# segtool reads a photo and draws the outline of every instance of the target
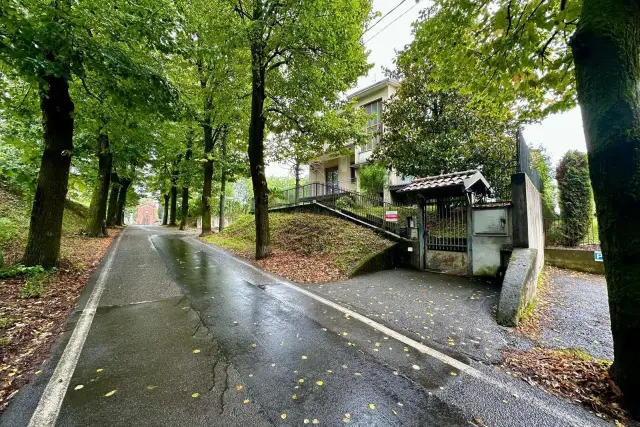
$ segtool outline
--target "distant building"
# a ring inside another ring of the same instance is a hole
[[[138,225],[152,225],[156,223],[158,219],[157,214],[157,207],[154,201],[148,199],[144,199],[137,207],[137,213],[135,223]]]
[[[356,101],[355,108],[362,108],[369,117],[366,126],[366,133],[371,136],[364,146],[358,146],[345,140],[345,145],[350,148],[348,153],[319,153],[318,157],[310,164],[310,184],[318,183],[323,185],[312,190],[333,192],[343,190],[352,191],[360,191],[360,186],[358,169],[368,163],[374,149],[380,144],[381,136],[384,131],[384,125],[381,120],[384,102],[388,100],[393,96],[400,85],[398,81],[391,79],[386,79],[348,95],[349,99]],[[384,191],[384,202],[391,202],[396,190],[413,181],[413,177],[404,177],[399,175],[392,168],[387,175],[387,185]]]

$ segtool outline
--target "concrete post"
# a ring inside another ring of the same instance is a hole
[[[473,238],[472,240],[473,232],[473,208],[472,210],[473,202],[473,195],[468,193],[467,198],[467,251],[468,271],[468,275],[473,275],[473,249],[472,251],[473,243]]]
[[[425,226],[424,219],[425,205],[424,200],[418,200],[418,219],[417,217],[418,224],[418,239],[419,267],[420,270],[424,270],[426,267],[426,259],[425,236]]]

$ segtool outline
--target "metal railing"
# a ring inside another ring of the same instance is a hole
[[[409,237],[410,233],[408,229],[408,218],[417,216],[418,212],[417,208],[407,205],[384,202],[382,197],[360,193],[331,184],[315,182],[282,191],[272,196],[269,201],[269,208],[273,209],[304,204],[317,203],[344,213],[356,219],[371,225],[388,231],[403,237]]]
[[[589,223],[583,226],[568,223],[560,219],[547,219],[544,221],[545,237],[545,246],[550,247],[569,247],[587,250],[599,250],[600,246],[600,240],[597,219],[594,215]]]

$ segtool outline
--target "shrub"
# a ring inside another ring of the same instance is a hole
[[[538,172],[541,178],[543,189],[542,195],[543,215],[545,220],[554,219],[557,217],[555,211],[556,197],[556,187],[550,157],[543,146],[536,149],[531,149],[531,157],[532,165]]]
[[[25,284],[21,287],[19,291],[21,298],[39,298],[46,288],[44,281],[47,272],[41,272],[32,275],[26,280]]]
[[[39,275],[45,272],[44,268],[41,266],[33,266],[29,267],[19,264],[15,265],[9,266],[0,270],[0,278],[7,278],[22,275],[32,276]]]
[[[558,182],[559,200],[565,245],[570,246],[576,246],[586,235],[592,220],[593,213],[592,196],[588,167],[588,162],[586,154],[576,151],[568,151],[560,161],[556,171],[556,178]]]
[[[359,172],[360,190],[366,194],[379,196],[383,192],[387,182],[387,178],[386,169],[382,166],[375,164],[370,164],[360,167]]]
[[[15,222],[8,218],[0,218],[0,243],[3,243],[13,239],[20,235],[20,230],[18,226]]]

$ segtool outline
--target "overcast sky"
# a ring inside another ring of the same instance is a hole
[[[370,50],[369,62],[374,64],[368,75],[359,79],[356,89],[365,87],[385,78],[383,68],[394,68],[393,61],[397,52],[412,41],[412,23],[418,19],[420,10],[425,8],[428,0],[420,0],[418,4],[413,0],[405,0],[397,8],[372,28],[364,37],[366,47]],[[554,167],[565,152],[572,149],[586,151],[582,122],[579,107],[567,112],[551,116],[540,123],[526,126],[524,132],[525,138],[528,143],[536,146],[543,145],[551,156]],[[384,15],[398,5],[403,0],[373,0],[374,9]],[[271,176],[286,176],[291,172],[286,168],[274,164],[267,167],[267,174]]]

